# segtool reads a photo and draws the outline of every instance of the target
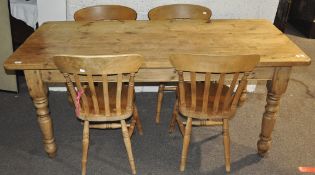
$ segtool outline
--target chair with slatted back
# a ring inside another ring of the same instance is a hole
[[[208,20],[211,18],[212,12],[209,8],[203,6],[188,4],[170,4],[172,5],[168,5],[160,6],[150,10],[148,15],[150,20]],[[176,90],[176,86],[165,86],[165,84],[160,84],[159,87],[158,92],[158,96],[156,112],[156,118],[155,116],[156,123],[160,123],[160,115],[163,98],[163,95],[164,91],[172,91]]]
[[[257,55],[223,56],[214,56],[194,54],[179,54],[171,56],[170,60],[178,73],[179,77],[178,90],[178,97],[175,105],[172,119],[170,125],[170,131],[172,132],[176,123],[177,123],[184,138],[183,145],[180,167],[180,171],[184,171],[186,163],[187,156],[191,133],[192,125],[197,126],[223,126],[226,171],[230,173],[230,149],[229,126],[228,122],[235,114],[240,97],[243,90],[246,86],[247,78],[261,58]],[[183,122],[179,119],[178,110],[181,115],[187,117],[187,121]]]
[[[74,17],[75,21],[90,21],[109,20],[134,20],[138,17],[136,11],[128,7],[119,5],[98,5],[96,6],[92,6],[84,8],[79,10],[74,13]]]
[[[134,102],[134,81],[135,73],[137,72],[143,61],[143,57],[136,54],[129,54],[125,55],[90,56],[69,56],[65,55],[61,56],[57,56],[53,58],[54,62],[57,67],[63,74],[65,78],[67,87],[70,94],[75,105],[77,117],[84,122],[83,137],[82,174],[86,174],[86,166],[89,141],[89,128],[106,129],[110,129],[121,128],[123,137],[129,160],[132,172],[134,175],[136,172],[131,146],[130,138],[136,126],[140,135],[142,132],[142,128],[135,103]],[[125,120],[131,117],[132,116],[130,124],[126,124]]]

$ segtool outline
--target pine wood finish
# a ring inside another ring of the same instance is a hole
[[[84,8],[79,10],[74,13],[74,17],[75,21],[90,21],[109,20],[136,20],[137,16],[137,15],[136,11],[128,7],[123,6],[119,5],[99,5],[95,6],[92,6]]]
[[[264,67],[301,66],[310,64],[310,58],[287,37],[283,34],[271,23],[265,20],[213,20],[209,23],[205,21],[191,20],[167,21],[98,21],[78,22],[70,21],[48,22],[39,27],[17,51],[12,54],[4,64],[7,69],[23,70],[28,69],[52,70],[57,68],[52,61],[53,56],[64,54],[73,55],[100,55],[104,54],[109,55],[130,53],[130,50],[143,56],[145,61],[141,68],[146,69],[164,69],[173,68],[168,59],[171,54],[182,53],[210,53],[213,55],[233,55],[256,54],[261,55],[261,60],[257,66]],[[169,81],[172,77],[167,78],[169,79],[160,78],[164,81]],[[158,53],[152,51],[153,47]]]
[[[173,5],[168,5],[160,6],[150,10],[148,14],[150,20],[197,20],[195,19],[202,20],[206,20],[206,21],[210,20],[211,14],[212,16],[212,11],[206,7],[197,5],[189,4],[171,4]],[[163,100],[163,95],[164,91],[172,91],[176,90],[176,86],[165,86],[164,84],[160,84],[159,86],[158,93],[157,104],[155,121],[158,125],[160,122],[160,113]]]
[[[188,4],[170,4],[172,5],[168,5],[160,6],[150,10],[148,14],[150,20],[161,20],[180,19],[199,19],[209,20],[212,14],[212,11],[206,7],[198,5]]]
[[[82,156],[82,174],[86,174],[86,165],[88,152],[89,138],[89,128],[107,129],[110,128],[122,128],[122,132],[130,164],[132,170],[132,174],[136,174],[136,170],[132,152],[130,138],[132,135],[135,125],[138,125],[139,133],[142,134],[142,128],[134,102],[134,81],[135,73],[137,72],[143,61],[142,56],[134,54],[130,54],[126,55],[116,55],[94,56],[66,56],[68,55],[56,56],[53,59],[54,63],[63,74],[66,81],[67,87],[76,108],[78,118],[84,121],[83,137],[82,144],[83,151]],[[126,121],[124,120],[132,116],[133,118],[128,131]],[[126,76],[130,79],[127,85],[122,82],[122,76]],[[108,82],[108,77],[115,77],[116,81],[114,82]],[[93,78],[100,76],[102,81],[96,84],[97,81]],[[96,122],[102,122],[90,125],[89,121]],[[86,78],[88,82],[82,82],[82,77]],[[74,81],[70,78],[69,74],[73,75]]]
[[[43,136],[42,140],[44,144],[44,148],[48,155],[48,156],[52,158],[56,156],[57,147],[55,142],[52,124],[52,121],[49,113],[47,91],[47,87],[45,82],[43,82],[40,71],[38,70],[25,70],[24,72],[30,96],[31,96],[36,110],[37,115],[37,119]]]
[[[271,146],[271,136],[275,123],[276,118],[279,114],[280,98],[285,92],[287,88],[288,85],[292,67],[278,67],[274,69],[274,72],[272,80],[268,80],[266,85],[268,91],[267,95],[266,100],[267,103],[265,107],[265,111],[263,115],[262,123],[262,127],[260,135],[260,139],[257,143],[258,151],[259,155],[263,156],[267,153]]]
[[[54,56],[63,54],[74,55],[110,55],[132,53],[143,55],[144,61],[135,78],[135,82],[175,82],[179,80],[169,60],[170,55],[178,53],[210,53],[214,56],[254,54],[260,55],[260,61],[254,71],[248,78],[252,80],[269,80],[268,86],[272,94],[277,94],[275,101],[279,101],[287,86],[291,68],[295,66],[308,66],[312,61],[305,53],[269,22],[265,20],[219,20],[213,19],[210,24],[204,21],[192,20],[160,21],[115,21],[75,22],[71,21],[57,22],[48,22],[39,27],[26,41],[26,42],[5,61],[4,67],[9,70],[23,70],[26,76],[27,84],[37,112],[38,122],[42,132],[45,151],[51,156],[56,154],[52,122],[48,110],[46,84],[54,82],[65,82],[63,75],[59,72],[52,60]],[[272,132],[277,114],[276,112],[269,112],[274,108],[279,108],[279,103],[273,104],[274,95],[268,95],[269,101],[266,106],[266,113],[263,118],[262,125],[261,138],[258,144],[258,150],[261,156],[266,154],[270,148]],[[129,81],[124,76],[123,82]],[[197,75],[196,79],[201,78]]]
[[[178,94],[179,98],[174,109],[179,111],[184,116],[188,118],[187,121],[179,126],[184,137],[180,168],[181,172],[185,170],[186,163],[190,139],[192,127],[192,125],[207,126],[219,125],[223,126],[223,130],[225,157],[226,171],[230,173],[230,148],[229,127],[228,122],[235,114],[240,97],[247,83],[247,79],[249,72],[253,70],[259,61],[260,57],[256,55],[226,56],[213,56],[202,54],[177,54],[171,56],[170,60],[178,72],[179,76]],[[173,127],[175,122],[180,123],[182,122],[178,119],[178,112],[174,110],[174,114],[170,126]],[[196,74],[201,74],[205,77],[203,81],[196,81]],[[228,76],[233,76],[232,80],[228,85],[225,79]],[[214,80],[210,77],[215,74],[219,74],[219,80]],[[186,76],[190,76],[190,81],[186,81]],[[184,123],[186,125],[184,132],[183,129]],[[183,72],[189,72],[185,76]],[[170,128],[170,132],[174,130],[174,128]]]

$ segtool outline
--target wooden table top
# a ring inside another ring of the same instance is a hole
[[[199,21],[189,21],[181,20],[179,21],[108,21],[86,22],[62,21],[64,22],[48,22],[39,27],[26,41],[21,47],[17,50],[5,61],[4,65],[6,69],[20,70],[29,69],[57,69],[51,60],[52,56],[64,54],[83,55],[121,54],[136,53],[144,56],[145,62],[142,68],[168,68],[172,67],[168,59],[170,54],[179,53],[203,53],[215,55],[236,55],[257,54],[262,57],[258,66],[286,66],[309,65],[312,60],[285,35],[280,32],[273,24],[265,20],[212,20],[211,22]]]

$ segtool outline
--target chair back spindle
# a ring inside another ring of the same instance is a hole
[[[205,82],[203,94],[203,98],[202,102],[203,100],[202,107],[202,113],[207,113],[208,107],[209,92],[211,84],[210,85],[211,81],[210,83],[211,77],[211,75],[208,71],[205,75]]]
[[[186,102],[185,98],[182,97],[185,97],[185,93],[184,82],[183,71],[178,71],[179,79],[179,90],[180,102],[180,106],[186,107],[186,103],[185,100]]]
[[[81,84],[80,76],[76,74],[73,74],[73,76],[75,81],[75,85],[74,87],[70,78],[67,80],[66,78],[66,83],[68,87],[68,90],[69,88],[70,90],[72,86],[72,88],[71,92],[72,91],[81,92],[81,91],[84,92],[84,90]],[[82,94],[80,99],[78,99],[78,93],[75,93],[75,96],[71,98],[74,99],[72,98],[76,99],[72,102],[77,103],[78,100],[79,106],[81,103],[80,109],[82,109],[82,104],[83,102],[84,108],[83,109],[85,113],[89,113],[90,111],[88,101],[86,96],[85,93]],[[64,73],[64,74],[68,74],[69,75],[68,73]],[[73,85],[71,86],[68,85]],[[72,95],[71,93],[70,95]]]
[[[103,92],[104,96],[103,95],[104,101],[104,106],[105,112],[105,116],[108,116],[106,117],[110,116],[111,110],[110,112],[109,96],[108,91],[109,93],[108,81],[107,76],[108,76],[107,74],[103,74],[102,77],[103,88]]]
[[[196,87],[196,73],[194,72],[190,72],[191,82],[191,95],[192,93],[191,98],[191,110],[194,111],[195,111],[196,107],[196,90],[197,92]]]

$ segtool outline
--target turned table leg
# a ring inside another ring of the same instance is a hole
[[[279,110],[280,99],[281,95],[285,93],[289,81],[291,69],[291,67],[276,67],[274,71],[273,78],[267,82],[267,89],[268,91],[266,101],[267,103],[265,107],[265,111],[263,115],[261,129],[260,138],[258,142],[257,141],[258,154],[261,156],[265,156],[271,146],[271,140],[272,140],[271,136],[273,129],[275,125],[276,117],[278,116]]]
[[[51,118],[49,114],[48,101],[47,92],[47,88],[45,84],[42,80],[41,78],[41,74],[39,70],[25,70],[24,72],[30,96],[32,97],[34,105],[36,109],[37,117],[41,132],[43,137],[42,139],[44,144],[44,148],[47,153],[49,157],[55,157],[57,149],[55,142],[53,131],[52,122]]]

